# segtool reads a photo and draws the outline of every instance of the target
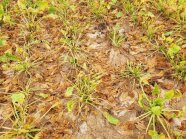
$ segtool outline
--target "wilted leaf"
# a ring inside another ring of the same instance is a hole
[[[119,120],[111,115],[107,112],[104,112],[103,115],[107,120],[108,122],[115,125],[119,124]]]
[[[146,85],[150,84],[149,83],[148,81],[151,77],[151,75],[150,74],[146,74],[141,77],[140,78],[140,82]]]

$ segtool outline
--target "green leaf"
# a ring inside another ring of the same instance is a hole
[[[74,106],[74,102],[70,100],[70,101],[67,102],[67,108],[68,112],[72,112]]]
[[[5,54],[8,59],[9,60],[14,61],[18,61],[18,58],[14,55],[11,54],[11,53],[7,53]]]
[[[119,124],[119,120],[111,115],[107,112],[104,112],[103,115],[107,120],[108,122],[115,125]]]
[[[11,95],[12,103],[14,103],[23,104],[25,100],[25,94],[24,94],[20,92],[21,93],[15,93]]]
[[[173,98],[174,96],[174,90],[170,90],[166,92],[165,95],[165,99],[169,100]]]
[[[74,88],[75,87],[68,87],[66,91],[65,92],[65,97],[70,97],[72,95]]]
[[[57,10],[56,7],[52,6],[50,8],[49,6],[48,12],[51,14],[55,14]]]
[[[156,95],[161,93],[161,90],[160,90],[158,85],[156,83],[152,92],[152,94]]]
[[[181,50],[180,46],[179,46],[175,44],[174,44],[170,46],[167,53],[171,58],[174,58],[175,54],[176,54]]]
[[[2,46],[6,44],[6,40],[2,39],[0,39],[0,46]]]
[[[13,61],[18,61],[18,58],[14,55],[13,55],[10,53],[5,53],[4,55],[0,56],[0,62],[4,62]]]
[[[155,106],[151,108],[151,112],[157,116],[160,116],[162,112],[162,108],[159,106]]]
[[[161,106],[159,107],[163,106],[164,102],[164,99],[162,98],[157,98],[153,100],[153,102],[152,106]]]
[[[122,17],[123,13],[121,12],[117,12],[116,15],[117,19],[118,18]]]

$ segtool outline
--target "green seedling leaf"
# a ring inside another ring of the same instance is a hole
[[[117,12],[116,15],[117,19],[118,18],[122,17],[123,13],[121,12]]]
[[[72,112],[74,106],[74,102],[70,100],[70,101],[67,102],[67,108],[68,112]]]
[[[8,59],[9,60],[14,61],[18,61],[18,58],[16,56],[9,53],[7,53],[5,54]]]
[[[70,97],[72,95],[74,88],[75,87],[68,87],[66,91],[65,92],[65,97]]]
[[[15,93],[11,95],[12,102],[13,104],[18,103],[19,104],[23,104],[25,100],[25,94],[21,93]]]
[[[113,0],[111,1],[112,5],[113,5],[117,3],[117,0]]]
[[[51,95],[44,93],[41,93],[37,94],[37,95],[45,99],[46,98],[47,98]]]
[[[51,14],[55,14],[57,10],[56,7],[52,6],[50,6],[48,10],[49,13]]]
[[[151,112],[157,116],[160,116],[162,111],[162,108],[159,106],[155,106],[151,108]]]
[[[168,50],[167,54],[172,58],[174,58],[175,54],[176,54],[181,50],[180,46],[179,46],[175,44],[173,44],[173,46],[172,44]]]
[[[17,71],[26,71],[29,67],[30,65],[27,63],[16,63],[12,65],[12,69],[16,70]]]
[[[0,39],[0,46],[4,46],[6,44],[6,40],[2,39]]]
[[[170,90],[166,92],[165,95],[165,99],[169,100],[173,98],[174,96],[174,90]]]
[[[172,35],[174,33],[172,32],[168,32],[164,33],[164,37],[165,35],[167,37]]]
[[[158,85],[156,83],[152,92],[152,94],[156,95],[161,93],[161,91]]]
[[[107,120],[108,122],[115,125],[119,124],[119,120],[111,115],[107,112],[104,112],[103,115]]]
[[[0,56],[0,62],[4,62],[13,61],[18,61],[18,58],[14,55],[13,55],[10,53],[5,53],[4,55]]]
[[[153,102],[152,106],[161,106],[159,107],[163,106],[164,102],[164,99],[162,98],[156,98]]]

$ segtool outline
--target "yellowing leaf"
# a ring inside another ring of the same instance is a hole
[[[108,122],[115,125],[119,124],[119,120],[111,115],[107,112],[104,112],[103,115],[107,120]]]
[[[48,8],[48,2],[44,0],[40,1],[38,1],[37,6],[38,6],[38,10],[43,11]]]
[[[152,139],[166,139],[165,135],[163,133],[159,134],[158,135],[157,131],[151,130],[149,130],[148,134],[150,135]]]
[[[174,90],[170,90],[166,92],[165,95],[165,99],[169,100],[173,98],[174,96]]]
[[[25,100],[25,94],[21,93],[15,93],[11,95],[12,102],[14,103],[23,104]]]
[[[51,95],[44,93],[41,93],[37,94],[37,95],[43,98],[47,98]]]
[[[148,81],[151,77],[151,75],[150,74],[146,74],[141,77],[140,78],[140,82],[146,85],[150,84],[149,83]]]
[[[72,101],[68,101],[67,104],[67,108],[68,112],[72,112],[74,106],[74,102]]]
[[[26,9],[26,0],[18,0],[17,3],[20,9]]]

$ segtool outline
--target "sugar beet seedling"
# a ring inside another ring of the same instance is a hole
[[[168,126],[169,124],[166,118],[169,116],[169,118],[174,118],[183,116],[185,112],[185,108],[182,109],[184,110],[176,110],[168,108],[165,107],[165,103],[169,101],[174,98],[175,94],[175,92],[174,90],[170,90],[166,92],[165,91],[164,97],[161,97],[161,91],[157,84],[156,83],[152,92],[152,97],[148,97],[143,91],[143,93],[139,95],[139,99],[138,102],[140,107],[145,110],[145,113],[136,118],[138,119],[136,120],[142,120],[146,118],[149,118],[149,121],[146,129],[146,133],[147,133],[151,125],[153,128],[153,130],[150,130],[149,133],[153,139],[156,137],[160,137],[164,135],[162,134],[158,134],[156,129],[156,125],[158,122],[162,126],[166,133],[169,139],[171,139],[171,133],[170,135],[171,129],[169,132]]]

